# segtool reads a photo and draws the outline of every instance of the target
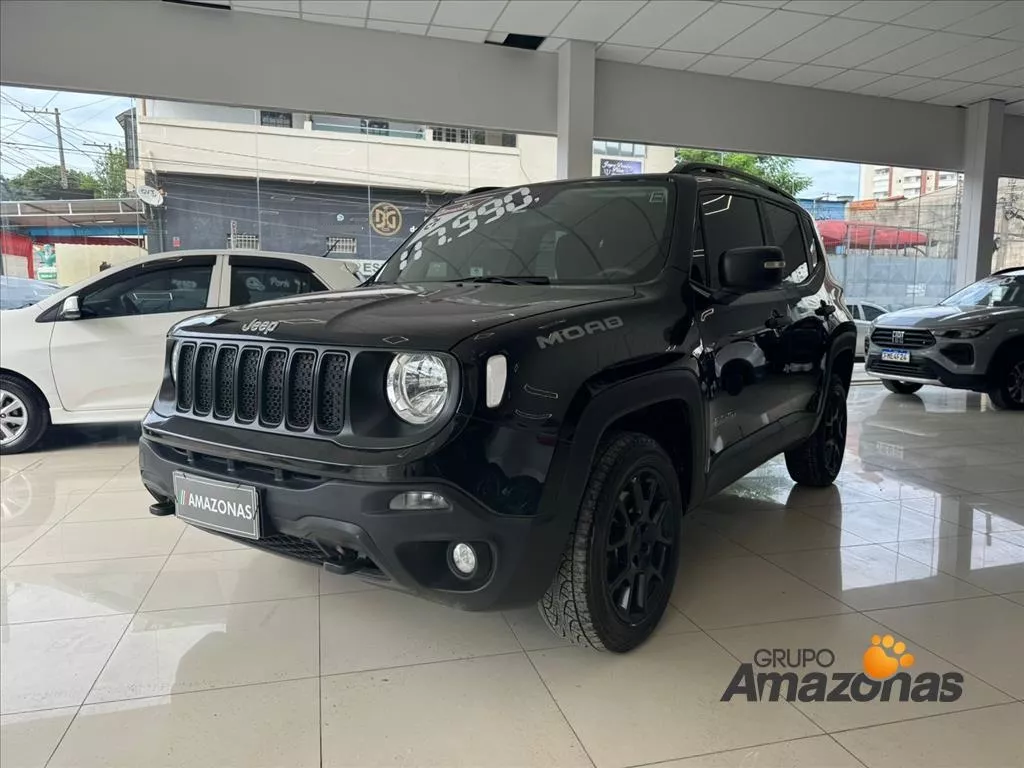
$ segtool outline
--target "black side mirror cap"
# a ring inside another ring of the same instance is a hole
[[[768,290],[781,284],[786,264],[783,250],[776,246],[754,246],[730,249],[723,254],[719,263],[719,276],[722,287],[732,291],[749,292]]]

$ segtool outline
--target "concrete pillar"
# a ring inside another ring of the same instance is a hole
[[[1003,130],[1004,102],[987,100],[970,105],[966,111],[964,143],[964,185],[961,206],[956,272],[956,288],[963,287],[990,274],[994,244],[997,191]]]
[[[588,42],[569,40],[559,48],[557,123],[557,175],[559,179],[588,177],[592,175],[594,128],[595,74],[595,44]]]

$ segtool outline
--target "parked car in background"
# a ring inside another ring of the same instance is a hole
[[[17,309],[30,306],[49,296],[61,290],[60,286],[40,280],[13,276],[0,275],[0,310]]]
[[[881,379],[884,386],[894,393],[912,394],[928,383],[988,393],[997,408],[1024,410],[1024,266],[1000,271],[961,290],[935,306],[910,308],[886,314],[872,325],[867,353],[866,372]]]
[[[173,324],[200,311],[333,289],[351,288],[359,282],[346,265],[324,258],[286,253],[226,250],[222,251],[185,251],[157,254],[116,266],[22,308],[5,311],[0,326],[0,453],[18,453],[32,448],[50,425],[140,421],[159,387],[167,332]]]
[[[879,317],[889,311],[880,305],[870,302],[854,299],[847,300],[846,304],[852,316],[857,329],[857,343],[856,348],[858,356],[862,357],[866,354],[868,334],[872,323]]]

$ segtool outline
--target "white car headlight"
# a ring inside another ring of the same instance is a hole
[[[396,355],[389,368],[386,380],[386,394],[392,408],[399,417],[410,424],[423,425],[438,417],[446,404],[450,389],[447,370],[439,356],[425,353],[404,353]]]

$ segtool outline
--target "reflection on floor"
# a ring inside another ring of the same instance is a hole
[[[631,766],[673,760],[672,766],[1024,766],[1024,663],[1024,415],[993,412],[982,397],[927,387],[914,397],[890,396],[878,386],[855,386],[851,395],[851,425],[845,467],[837,487],[824,490],[795,489],[777,460],[712,499],[687,519],[682,565],[669,614],[652,642],[621,658],[558,645],[531,609],[498,615],[460,613],[228,543],[170,518],[151,518],[137,475],[135,431],[66,432],[45,452],[2,459],[0,610],[2,766],[16,766],[484,766]],[[871,646],[902,660],[915,692],[899,702],[899,684],[889,701],[816,702],[814,694],[778,701],[721,698],[743,662],[761,659],[760,649],[828,649],[836,661],[820,655],[796,672],[801,683],[809,672],[858,673]],[[956,701],[928,700],[927,673],[963,676]]]

